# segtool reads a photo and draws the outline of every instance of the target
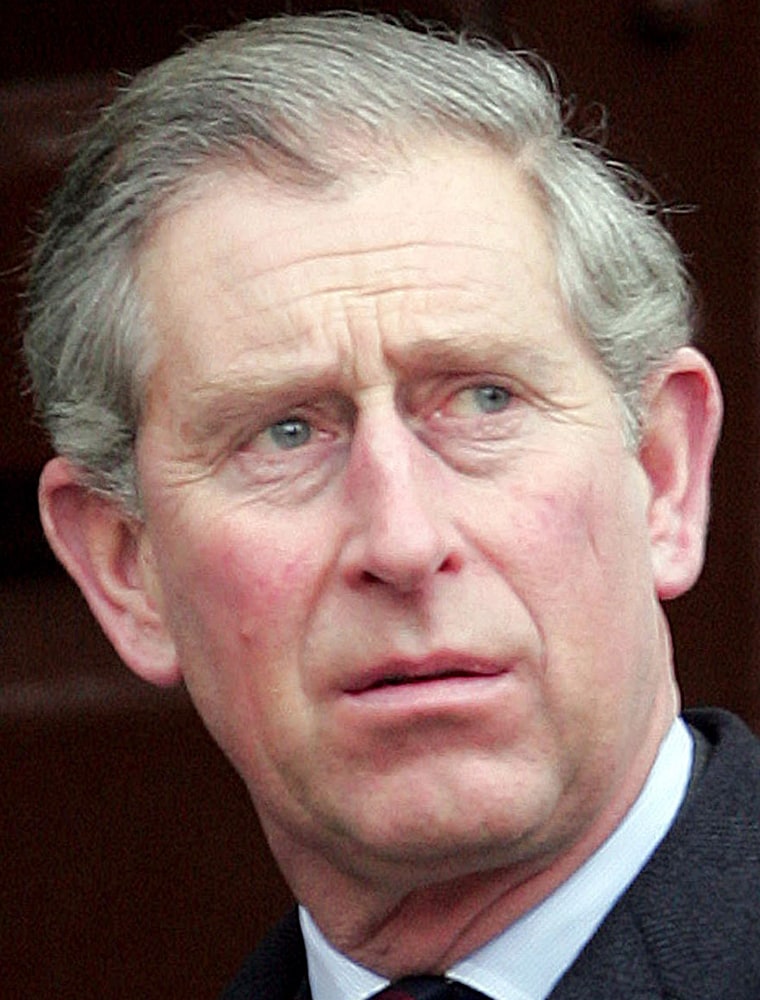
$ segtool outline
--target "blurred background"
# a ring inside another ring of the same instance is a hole
[[[246,953],[289,902],[241,785],[197,721],[182,690],[159,692],[142,685],[119,665],[79,597],[48,555],[36,518],[36,479],[48,452],[43,435],[33,425],[18,358],[18,307],[25,257],[39,210],[72,150],[72,136],[123,77],[208,31],[287,8],[270,3],[223,0],[110,0],[6,0],[0,30],[0,584],[0,997],[16,1000],[42,996],[63,1000],[213,1000]],[[719,371],[726,398],[726,424],[716,468],[708,567],[695,591],[669,606],[685,703],[729,706],[760,732],[760,367],[758,354],[760,259],[760,5],[757,0],[428,0],[376,6],[466,27],[541,54],[555,66],[564,93],[574,97],[579,125],[593,130],[603,123],[607,147],[646,174],[666,203],[690,207],[672,223],[701,290],[701,344]],[[329,5],[303,3],[298,11],[324,9]]]

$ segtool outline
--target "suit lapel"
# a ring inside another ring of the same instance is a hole
[[[757,741],[741,723],[722,712],[693,713],[690,719],[702,732],[696,742],[695,769],[686,800],[671,831],[552,993],[551,1000],[596,1000],[619,996],[634,1000],[757,1000],[760,977],[760,921],[758,917],[758,860],[760,856],[760,752]]]
[[[627,1000],[663,1000],[668,995],[662,991],[657,970],[653,965],[639,928],[629,908],[622,901],[610,914],[550,995],[550,1000],[591,1000],[595,998],[623,997]]]
[[[305,976],[293,1000],[311,1000],[311,995],[307,976],[306,978]]]

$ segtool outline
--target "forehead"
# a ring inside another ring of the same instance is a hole
[[[351,364],[349,356],[373,350],[392,364],[415,364],[433,347],[467,353],[497,342],[505,349],[556,355],[579,347],[558,293],[550,228],[529,181],[503,154],[489,148],[441,143],[409,156],[384,162],[382,171],[356,177],[331,190],[318,192],[287,190],[262,177],[227,171],[208,175],[195,184],[190,199],[160,220],[142,255],[139,279],[159,338],[159,370],[212,379],[251,365],[273,373],[305,362]]]

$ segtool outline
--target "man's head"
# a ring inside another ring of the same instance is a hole
[[[690,300],[678,253],[640,191],[631,200],[629,179],[563,127],[563,107],[546,69],[530,59],[487,49],[480,42],[440,39],[367,17],[278,18],[219,35],[142,75],[115,101],[74,163],[51,211],[52,224],[40,243],[33,269],[26,350],[37,398],[57,451],[74,459],[94,487],[121,497],[132,510],[139,511],[139,486],[134,477],[134,445],[156,343],[135,285],[134,265],[158,215],[195,188],[194,180],[219,164],[260,173],[284,187],[324,196],[348,176],[381,170],[388,155],[425,136],[475,139],[502,151],[532,183],[549,219],[563,298],[618,387],[632,436],[639,419],[639,389],[648,370],[690,338]]]
[[[121,290],[76,291],[73,274],[52,275],[70,251],[42,249],[30,353],[64,385],[110,390],[118,360],[123,451],[109,447],[109,477],[61,438],[41,485],[43,520],[52,543],[128,665],[155,683],[183,678],[205,722],[245,779],[285,875],[335,941],[357,954],[343,920],[359,938],[413,901],[434,936],[433,886],[456,879],[462,925],[483,929],[474,912],[500,888],[536,887],[521,898],[527,906],[593,851],[633,802],[678,705],[668,635],[659,600],[687,590],[701,569],[711,459],[721,412],[714,375],[688,341],[688,306],[678,254],[660,225],[586,149],[562,134],[558,106],[537,75],[510,57],[417,36],[371,20],[288,20],[223,36],[156,73],[124,99],[107,131],[131,136],[132,145],[94,157],[96,173],[129,212],[151,213],[122,234]],[[36,337],[63,318],[84,338],[112,338],[126,320],[133,340],[110,342],[111,362],[70,341],[67,363]],[[151,182],[163,195],[139,195],[123,178],[157,154],[163,132],[172,155]],[[68,288],[68,309],[43,296],[47,280]],[[210,138],[224,114],[237,151]],[[47,409],[70,421],[76,401],[60,397]],[[209,80],[222,76],[228,83],[209,110]],[[458,949],[479,939],[453,930]],[[79,181],[78,200],[98,197]]]

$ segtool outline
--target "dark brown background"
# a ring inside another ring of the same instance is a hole
[[[0,23],[0,603],[0,997],[93,1000],[211,999],[264,928],[289,902],[240,785],[203,731],[181,692],[156,692],[129,678],[88,616],[84,604],[48,557],[35,520],[35,482],[47,448],[20,397],[16,311],[25,249],[39,205],[68,155],[70,135],[93,105],[105,101],[120,72],[134,70],[167,54],[189,37],[282,7],[243,0],[97,3],[93,0],[8,1]],[[482,28],[510,42],[535,49],[555,64],[565,92],[575,94],[589,128],[606,112],[608,146],[647,174],[666,201],[695,207],[675,220],[675,229],[702,290],[703,343],[723,382],[727,406],[725,430],[715,474],[714,511],[707,571],[693,593],[670,606],[685,702],[728,705],[760,731],[760,531],[760,395],[758,355],[759,197],[758,77],[760,13],[757,0],[539,0],[442,2],[407,4],[417,14]]]

